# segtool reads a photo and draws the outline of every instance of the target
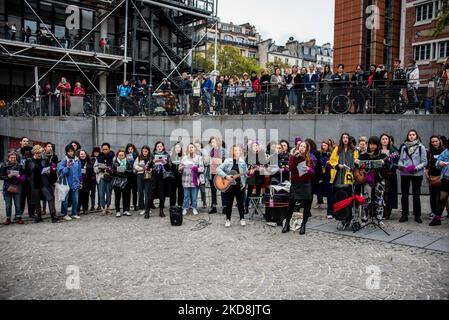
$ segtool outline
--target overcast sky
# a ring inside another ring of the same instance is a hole
[[[263,39],[272,38],[279,45],[284,45],[287,40],[291,36],[300,41],[305,41],[315,38],[319,45],[329,42],[333,45],[334,19],[334,0],[218,0],[218,15],[223,22],[232,22],[235,24],[242,24],[248,22],[256,26],[257,30],[261,35]]]

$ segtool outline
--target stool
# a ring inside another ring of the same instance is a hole
[[[259,206],[262,202],[262,197],[250,197],[250,204],[253,205],[254,209],[251,214],[251,218],[249,219],[253,219],[254,215],[257,214],[264,215],[259,207]]]

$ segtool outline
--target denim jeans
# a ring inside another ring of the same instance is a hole
[[[12,214],[12,205],[14,201],[15,213],[15,217],[21,217],[22,213],[21,214],[20,203],[20,192],[18,193],[12,193],[6,192],[5,194],[4,192],[5,208],[7,218],[11,218]]]
[[[78,190],[76,190],[70,189],[65,199],[62,203],[61,208],[61,214],[64,216],[66,216],[68,211],[68,204],[70,198],[72,202],[72,216],[77,216],[78,214]]]
[[[190,95],[188,94],[180,94],[178,95],[179,105],[179,111],[184,113],[185,114],[189,114],[190,110]]]
[[[196,187],[192,188],[188,188],[184,187],[184,194],[183,205],[183,209],[189,209],[190,201],[191,199],[192,204],[192,208],[196,209],[197,208],[198,188]]]
[[[103,179],[100,180],[99,189],[99,194],[100,204],[101,208],[110,207],[111,203],[112,188],[112,184],[110,181],[106,181]]]

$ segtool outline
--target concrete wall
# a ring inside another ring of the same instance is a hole
[[[312,138],[318,142],[326,138],[332,138],[337,141],[342,132],[348,132],[355,137],[377,135],[385,132],[393,135],[398,145],[404,139],[408,130],[413,128],[418,130],[426,146],[430,135],[435,133],[449,136],[449,116],[443,115],[432,116],[396,115],[302,115],[269,115],[265,116],[238,116],[208,117],[180,117],[122,118],[110,117],[97,119],[97,133],[94,137],[94,120],[90,118],[75,117],[69,118],[48,117],[22,118],[0,118],[0,136],[15,137],[26,136],[35,141],[51,141],[55,143],[58,154],[62,154],[64,146],[72,140],[78,140],[84,148],[91,150],[96,140],[96,144],[108,141],[114,149],[125,146],[129,141],[140,147],[146,143],[152,147],[157,140],[161,140],[170,145],[170,137],[175,130],[183,129],[191,136],[196,132],[203,135],[202,140],[206,142],[212,134],[208,129],[218,129],[224,138],[226,129],[258,130],[263,129],[278,129],[279,138],[286,138],[292,142],[297,135],[306,138]],[[264,137],[256,137],[263,141]],[[268,140],[274,138],[267,136]]]

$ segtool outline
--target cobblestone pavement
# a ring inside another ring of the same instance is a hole
[[[239,226],[237,213],[233,217],[233,226],[227,230],[224,226],[224,216],[201,214],[195,217],[190,214],[181,227],[171,227],[168,217],[160,218],[154,214],[148,221],[135,214],[131,217],[102,216],[93,212],[77,221],[34,224],[0,226],[0,299],[449,299],[449,254],[441,252],[317,231],[308,229],[304,237],[294,233],[281,234],[281,228],[268,226],[257,219],[248,222],[246,227]],[[388,230],[427,228],[424,224],[387,222]],[[210,219],[210,226],[194,231],[199,219]],[[443,235],[448,234],[449,219],[445,219],[442,227],[434,231]],[[72,275],[79,268],[79,289],[73,289]],[[313,210],[313,220],[323,218],[325,211]]]

